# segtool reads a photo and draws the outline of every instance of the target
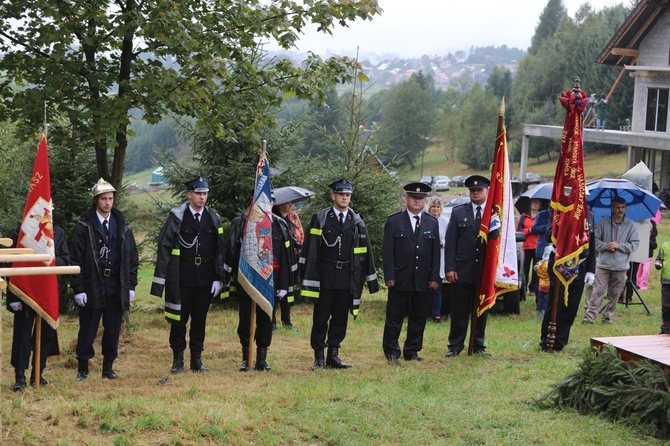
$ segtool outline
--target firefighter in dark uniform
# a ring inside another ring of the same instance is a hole
[[[408,315],[407,335],[403,349],[404,360],[424,360],[417,354],[422,348],[424,330],[429,311],[431,290],[436,290],[440,283],[440,251],[439,226],[436,218],[424,211],[427,195],[433,190],[430,186],[420,182],[413,182],[404,186],[406,210],[395,213],[388,217],[385,224],[382,251],[385,284],[389,289],[382,347],[388,362],[397,366],[401,351],[398,342],[404,319]]]
[[[252,300],[238,281],[238,268],[243,238],[243,232],[247,214],[245,213],[231,221],[231,232],[226,242],[226,259],[224,267],[229,288],[224,293],[224,297],[231,297],[239,301],[239,321],[237,331],[242,348],[242,361],[239,371],[246,372],[252,369],[249,362],[250,329]],[[297,264],[287,222],[277,214],[271,214],[272,222],[273,278],[273,286],[276,300],[291,298],[294,292],[295,274]],[[271,317],[264,310],[256,309],[256,327],[254,335],[256,346],[256,361],[253,368],[259,371],[270,371],[271,368],[267,362],[267,351],[271,343],[273,330]]]
[[[110,183],[101,178],[92,189],[93,208],[81,216],[72,232],[69,243],[72,265],[80,266],[82,272],[71,277],[70,281],[76,303],[79,307],[79,329],[76,348],[78,364],[77,381],[87,380],[89,373],[89,360],[94,357],[94,344],[101,318],[104,329],[101,341],[103,358],[102,377],[106,379],[119,378],[111,366],[118,355],[118,349],[123,313],[128,310],[134,298],[139,262],[137,247],[130,225],[120,211],[113,207],[116,191]]]
[[[22,391],[26,386],[25,372],[30,362],[30,357],[35,345],[36,327],[34,323],[37,313],[12,292],[11,279],[6,300],[8,310],[14,313],[14,320],[11,356],[11,363],[14,367],[16,380],[13,391]],[[42,318],[41,329],[40,385],[44,386],[50,383],[42,376],[47,363],[47,357],[60,355],[57,332]],[[53,229],[55,245],[54,249],[56,266],[65,266],[70,264],[70,254],[67,244],[64,229],[54,225]],[[15,248],[19,236],[20,226],[16,226],[10,237]],[[34,385],[36,360],[33,353],[32,364],[32,372],[29,384]]]
[[[463,349],[467,331],[477,291],[477,284],[480,278],[481,252],[481,243],[479,239],[479,232],[481,219],[488,193],[488,189],[490,182],[487,178],[480,175],[470,175],[465,181],[465,185],[469,190],[470,202],[461,205],[454,208],[449,222],[445,239],[445,266],[446,278],[451,284],[451,323],[449,337],[449,349],[445,357],[456,357]],[[487,312],[477,318],[473,349],[474,353],[489,355],[484,344]]]
[[[346,335],[349,311],[355,318],[358,314],[363,285],[367,282],[369,293],[375,293],[379,289],[371,245],[365,224],[359,215],[349,207],[354,185],[344,178],[328,185],[332,188],[331,198],[334,206],[319,211],[312,216],[308,229],[300,259],[302,283],[301,295],[306,300],[314,303],[313,323],[311,333],[311,346],[315,353],[315,361],[312,369],[331,368],[344,369],[352,366],[339,359],[339,348]],[[327,355],[324,362],[324,350],[327,346]]]
[[[205,206],[208,196],[208,181],[201,176],[185,183],[189,201],[171,210],[159,236],[157,250],[157,260],[150,294],[161,298],[165,289],[165,319],[171,323],[170,330],[169,343],[173,353],[172,373],[179,373],[184,371],[184,357],[183,353],[186,348],[186,326],[190,317],[191,321],[189,333],[190,369],[195,372],[209,371],[201,359],[206,331],[206,320],[212,296],[216,297],[220,295],[223,287],[222,281],[224,245],[223,231],[221,219],[215,209]]]

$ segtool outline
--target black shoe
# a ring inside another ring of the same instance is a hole
[[[351,365],[344,362],[339,358],[339,348],[328,348],[328,351],[325,363],[326,368],[342,369],[346,369],[351,368]]]
[[[102,373],[102,378],[105,379],[110,379],[115,380],[113,379],[118,379],[118,375],[114,372],[114,370],[110,368],[111,369],[103,370]]]
[[[491,353],[486,350],[485,348],[480,348],[482,349],[476,349],[472,352],[475,354],[483,355],[487,356],[491,356]]]
[[[78,371],[76,377],[76,381],[82,381],[86,380],[89,376],[88,364],[88,360],[78,360]]]
[[[298,331],[297,327],[296,327],[291,323],[283,323],[283,328],[287,329],[291,331]]]
[[[50,382],[42,377],[41,375],[40,378],[40,386],[46,386],[50,384]],[[34,377],[31,377],[30,381],[30,385],[33,386],[34,386]]]
[[[407,361],[423,361],[424,358],[420,357],[417,352],[412,355],[405,355],[404,358]]]
[[[452,349],[450,349],[445,355],[445,357],[449,358],[458,356],[460,352]]]
[[[441,316],[437,315],[439,316],[434,316],[431,318],[433,322],[437,324],[441,323]]]
[[[271,367],[269,365],[266,360],[267,356],[267,348],[262,348],[258,347],[257,350],[256,365],[255,363],[254,369],[258,371],[270,371]]]
[[[26,380],[25,376],[22,371],[21,373],[16,373],[16,382],[13,388],[13,392],[18,392],[24,390],[26,387]]]
[[[312,367],[312,370],[319,370],[324,368],[325,367],[324,354],[323,350],[316,350],[315,353],[315,359],[314,363]]]
[[[246,372],[250,371],[250,368],[247,359],[244,359],[241,364],[239,370],[241,372]]]
[[[190,369],[195,372],[206,372],[210,370],[203,364],[202,360],[198,357],[199,358],[193,359],[191,360]]]
[[[389,365],[394,365],[399,366],[400,364],[397,357],[392,354],[387,354],[386,357]]]
[[[174,374],[182,373],[184,370],[184,366],[183,351],[179,352],[175,351],[173,351],[173,363],[171,369],[171,373]]]

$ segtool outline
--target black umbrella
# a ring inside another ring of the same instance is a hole
[[[275,200],[275,204],[278,205],[290,202],[295,203],[305,200],[316,194],[308,189],[296,186],[287,186],[274,189]]]
[[[543,183],[532,187],[522,194],[517,200],[515,204],[516,209],[521,213],[528,213],[530,209],[530,201],[533,199],[543,200],[542,209],[546,209],[551,198],[553,187],[553,183]]]

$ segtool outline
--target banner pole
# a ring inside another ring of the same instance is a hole
[[[41,344],[42,322],[42,317],[37,313],[35,320],[35,338],[34,361],[33,366],[34,380],[34,384],[36,389],[40,389],[41,373]]]
[[[256,314],[256,309],[257,305],[255,301],[250,298],[251,302],[251,307],[249,329],[249,333],[248,356],[249,356],[248,363],[250,368],[252,367],[254,356],[253,350],[254,342],[254,337]]]

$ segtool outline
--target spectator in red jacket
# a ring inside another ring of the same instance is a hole
[[[522,213],[517,223],[516,231],[524,234],[526,238],[522,246],[524,253],[524,263],[523,268],[528,286],[528,293],[535,293],[537,288],[537,277],[534,271],[534,266],[538,260],[535,256],[535,252],[538,239],[538,234],[532,233],[531,229],[538,213],[542,208],[542,200],[538,199],[531,199],[528,212]]]

